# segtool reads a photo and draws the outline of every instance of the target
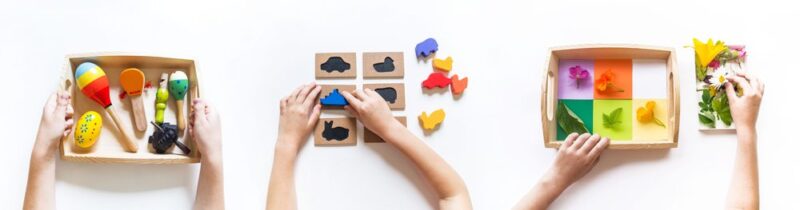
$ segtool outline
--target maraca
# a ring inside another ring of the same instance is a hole
[[[182,71],[176,71],[170,75],[169,82],[169,92],[173,97],[176,101],[177,113],[177,124],[180,131],[184,130],[185,126],[185,121],[183,111],[184,107],[183,102],[185,96],[187,92],[189,83],[187,75]]]
[[[141,96],[145,83],[145,77],[143,72],[136,68],[129,68],[122,71],[120,75],[120,83],[122,87],[126,92],[129,97],[131,102],[135,125],[137,130],[141,131],[145,131],[147,127],[147,122],[145,113],[143,100]]]
[[[130,136],[128,132],[124,129],[121,122],[118,118],[115,109],[111,102],[109,92],[109,83],[104,71],[100,67],[93,63],[89,62],[84,62],[77,67],[75,74],[76,82],[80,90],[86,96],[103,106],[107,113],[111,116],[112,120],[117,128],[121,133],[123,137],[121,142],[126,151],[131,152],[135,152],[139,149],[137,145]]]
[[[155,122],[158,124],[162,124],[164,121],[164,111],[166,108],[166,103],[169,98],[169,93],[167,89],[168,77],[168,73],[162,73],[161,78],[159,82],[159,87],[156,93],[156,105]]]

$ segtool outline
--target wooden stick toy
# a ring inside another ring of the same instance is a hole
[[[138,131],[145,131],[147,127],[147,121],[144,109],[144,103],[141,95],[145,84],[145,78],[144,73],[140,70],[136,68],[129,68],[122,71],[120,75],[120,83],[123,88],[126,92],[130,99],[132,107],[134,118],[134,122],[135,126]]]
[[[169,98],[169,93],[167,89],[168,75],[167,73],[162,73],[161,78],[159,82],[159,87],[156,93],[156,106],[155,121],[158,125],[164,122],[164,112],[166,108],[166,103]]]
[[[178,129],[182,131],[185,127],[184,108],[184,98],[187,92],[189,84],[188,78],[186,74],[182,71],[176,71],[170,75],[169,80],[169,92],[173,97],[176,101],[177,113],[177,121]]]
[[[81,92],[88,97],[101,105],[111,117],[115,125],[122,135],[122,144],[126,151],[131,152],[136,152],[138,148],[137,144],[129,134],[123,127],[123,123],[119,119],[110,99],[109,90],[109,83],[105,73],[100,67],[93,63],[89,62],[86,62],[79,65],[76,70],[75,75],[76,82]]]

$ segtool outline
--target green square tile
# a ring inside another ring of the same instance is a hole
[[[576,100],[562,99],[558,101],[565,103],[565,105],[577,115],[584,123],[590,133],[593,129],[592,112],[593,114],[593,100]],[[563,141],[568,134],[562,129],[557,125],[557,141]],[[558,125],[558,120],[555,124]]]
[[[594,126],[593,132],[602,136],[610,138],[613,141],[628,141],[632,139],[632,100],[594,100],[593,122],[596,126]],[[603,114],[609,114],[617,108],[622,108],[622,114],[620,118],[621,122],[616,128],[606,128],[603,124]]]

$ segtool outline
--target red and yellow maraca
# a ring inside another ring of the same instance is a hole
[[[100,67],[93,63],[89,62],[84,62],[77,67],[75,74],[75,79],[80,91],[86,96],[103,106],[106,111],[111,117],[115,125],[121,133],[123,137],[121,142],[125,150],[129,152],[136,152],[138,148],[137,144],[129,134],[123,127],[123,123],[118,118],[115,110],[110,99],[109,88],[109,81],[104,71]]]

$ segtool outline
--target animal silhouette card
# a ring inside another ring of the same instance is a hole
[[[363,84],[364,88],[368,88],[373,90],[383,97],[388,104],[391,109],[405,109],[405,89],[403,83],[381,83],[379,84]]]
[[[356,53],[317,53],[315,56],[315,78],[356,78],[357,72]]]
[[[357,134],[356,119],[354,118],[320,118],[317,123],[314,133],[315,146],[342,145],[356,145]]]
[[[321,84],[321,91],[318,96],[316,100],[317,102],[321,102],[323,100],[331,100],[334,98],[327,98],[330,97],[342,97],[341,99],[343,100],[341,93],[346,92],[351,92],[356,90],[356,85],[333,85]],[[326,105],[323,103],[322,109],[343,109],[345,106],[331,105]],[[335,88],[339,93],[333,93]]]
[[[367,143],[385,143],[385,141],[379,136],[370,130],[365,128],[364,133],[364,142]],[[407,121],[405,116],[398,116],[394,118],[402,124],[402,125],[407,127]]]
[[[364,78],[404,78],[404,65],[403,52],[364,52],[362,58],[363,62]]]

